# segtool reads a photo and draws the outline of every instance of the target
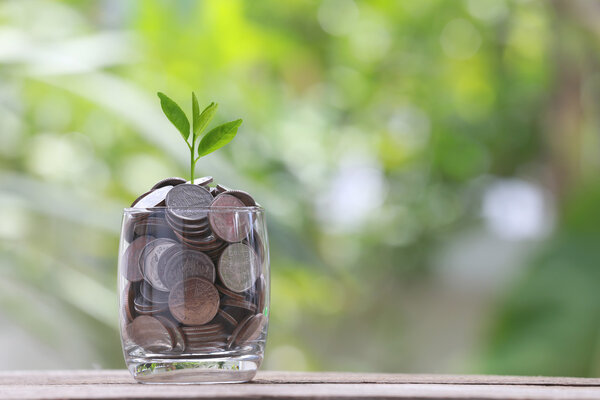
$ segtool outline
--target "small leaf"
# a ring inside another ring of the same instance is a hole
[[[204,109],[202,113],[198,116],[198,120],[194,119],[194,134],[197,135],[203,131],[212,119],[218,107],[218,103],[211,102],[211,104]]]
[[[198,147],[198,157],[202,157],[219,149],[231,141],[235,136],[239,127],[242,122],[241,118],[221,125],[214,128],[203,137]]]
[[[187,141],[190,131],[190,126],[189,121],[182,109],[171,99],[163,93],[157,92],[158,96],[161,102],[161,107],[164,113],[174,126],[178,129],[185,140]]]

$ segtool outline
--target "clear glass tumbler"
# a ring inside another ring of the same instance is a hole
[[[212,383],[249,381],[254,377],[263,359],[268,325],[270,276],[268,242],[264,211],[261,207],[211,207],[200,208],[128,208],[124,210],[119,253],[119,273],[118,284],[120,315],[120,332],[125,361],[129,370],[137,381],[149,383]]]

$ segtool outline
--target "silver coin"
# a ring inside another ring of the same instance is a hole
[[[239,293],[251,288],[260,274],[261,265],[256,252],[248,245],[241,243],[234,243],[227,247],[220,256],[218,268],[219,276],[223,284],[229,289],[234,292]]]
[[[215,188],[218,194],[231,190],[233,190],[219,184],[217,184]]]
[[[206,177],[196,178],[194,180],[194,184],[202,186],[204,186],[208,185],[213,182],[213,177],[211,176],[204,176]],[[191,184],[191,181],[187,181],[186,183]]]
[[[167,328],[158,320],[150,316],[138,316],[127,328],[128,336],[134,343],[148,351],[160,352],[167,351],[171,351],[173,348],[173,338]]]
[[[166,263],[165,269],[162,273],[162,277],[166,286],[171,288],[180,282],[192,277],[197,277],[204,278],[214,283],[216,277],[216,273],[214,265],[211,259],[203,253],[198,251],[185,249],[179,252],[170,257]]]
[[[169,293],[164,291],[157,290],[144,279],[139,286],[139,291],[142,297],[152,303],[158,304],[161,303],[168,303],[168,299]]]
[[[154,317],[163,324],[167,328],[173,339],[173,347],[172,351],[176,353],[182,353],[185,349],[185,340],[182,332],[179,326],[175,322],[168,318],[164,316],[158,316],[158,315]]]
[[[160,206],[164,204],[166,197],[170,191],[174,187],[169,185],[148,192],[140,198],[136,199],[132,205],[132,207],[137,208],[150,208]]]
[[[162,254],[171,247],[177,243],[173,240],[160,238],[161,239],[156,239],[148,243],[144,248],[141,255],[140,260],[141,265],[140,266],[145,280],[154,288],[161,291],[167,291],[170,289],[160,280],[159,267],[159,261]]]
[[[207,209],[213,201],[213,197],[207,189],[201,186],[188,184],[182,184],[172,188],[167,194],[165,199],[168,211],[172,216],[182,221],[199,220],[203,219],[207,217]]]

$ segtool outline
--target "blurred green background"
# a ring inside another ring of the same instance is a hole
[[[265,369],[533,374],[600,376],[600,53],[600,2],[591,0],[521,1],[487,0],[327,1],[76,1],[0,0],[0,333],[2,369],[124,367],[118,335],[115,286],[118,238],[122,208],[163,177],[188,175],[187,148],[162,113],[155,92],[161,90],[186,106],[194,89],[202,104],[221,103],[217,119],[245,118],[237,139],[224,149],[201,160],[196,176],[211,175],[220,183],[251,192],[268,211],[272,264],[272,311]]]

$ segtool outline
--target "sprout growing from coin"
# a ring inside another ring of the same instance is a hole
[[[235,136],[239,127],[242,122],[242,118],[222,124],[212,129],[202,137],[196,149],[196,144],[202,133],[206,128],[217,110],[218,104],[213,102],[209,105],[200,113],[198,101],[195,94],[192,91],[192,126],[190,132],[190,123],[185,113],[178,104],[163,93],[157,92],[163,112],[169,120],[179,131],[186,142],[190,151],[190,172],[191,176],[190,180],[193,185],[194,181],[194,175],[196,162],[202,157],[215,151],[229,143]]]

